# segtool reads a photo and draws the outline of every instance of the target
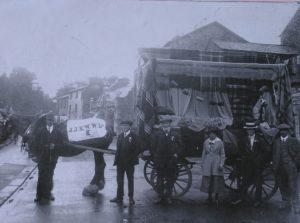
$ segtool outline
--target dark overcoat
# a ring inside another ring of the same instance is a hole
[[[239,144],[239,155],[242,161],[242,165],[246,168],[250,168],[251,169],[256,168],[260,168],[264,165],[265,165],[268,159],[269,153],[269,147],[266,142],[260,135],[256,134],[255,135],[254,142],[252,148],[251,147],[250,141],[248,137],[248,135],[243,137]]]
[[[299,171],[300,161],[300,144],[298,140],[297,139],[290,136],[289,136],[286,142],[284,143],[287,143],[288,153],[291,157],[294,162],[294,164],[298,167],[298,171]],[[281,139],[279,138],[275,140],[272,147],[272,156],[273,168],[278,171],[280,159],[280,149]]]
[[[182,154],[183,150],[183,145],[182,141],[181,136],[177,131],[171,129],[168,135],[166,135],[164,131],[161,129],[159,129],[153,133],[151,139],[151,152],[153,156],[154,165],[158,168],[165,168],[172,167],[177,164],[176,158],[174,155],[180,156]]]
[[[139,138],[136,134],[131,131],[130,132],[126,137],[124,137],[124,133],[119,134],[117,141],[117,148],[115,158],[114,165],[131,166],[137,165],[139,162],[138,156],[141,151],[142,144]]]
[[[55,161],[55,157],[57,160],[58,155],[58,151],[62,145],[64,139],[61,130],[57,127],[59,126],[54,125],[51,133],[48,131],[46,126],[41,127],[37,132],[36,141],[37,154],[36,155],[38,159],[38,162],[42,161],[46,159],[50,156],[54,159],[52,160]],[[55,144],[54,149],[50,150],[50,144]]]

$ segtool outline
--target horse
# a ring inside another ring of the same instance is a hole
[[[67,128],[67,121],[60,123],[55,123],[60,130],[63,136],[63,142],[58,149],[58,155],[62,157],[70,157],[78,155],[82,153],[87,150],[93,151],[95,167],[93,177],[90,182],[83,190],[82,194],[85,196],[92,196],[96,195],[99,191],[103,189],[105,185],[105,179],[104,172],[106,165],[103,155],[106,153],[114,154],[114,151],[107,149],[113,140],[114,132],[112,127],[108,125],[105,125],[106,133],[103,137],[95,138],[74,142],[70,142],[69,140]],[[27,144],[30,152],[34,155],[37,154],[38,149],[36,144],[36,140],[37,132],[41,126],[46,125],[45,120],[47,114],[43,114],[38,118],[33,121],[27,129],[24,135]],[[32,157],[33,161],[37,161],[36,157]],[[99,119],[103,121],[105,120]]]

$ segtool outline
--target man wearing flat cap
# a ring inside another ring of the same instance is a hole
[[[159,200],[156,201],[155,204],[159,204],[163,203],[170,204],[172,203],[171,196],[172,198],[172,190],[177,177],[176,174],[178,158],[180,156],[183,146],[180,134],[177,132],[171,129],[171,119],[168,119],[160,121],[160,127],[157,131],[153,132],[151,139],[151,152],[153,156],[154,166],[157,172],[157,188],[159,196]]]
[[[299,199],[299,194],[297,182],[297,165],[299,168],[300,152],[300,145],[297,139],[290,136],[289,131],[291,127],[287,124],[280,124],[278,127],[280,136],[273,144],[273,167],[277,175],[279,188],[281,193],[283,202],[280,208],[291,208],[293,205],[295,213],[300,214]]]
[[[255,201],[254,206],[259,207],[262,201],[262,196],[261,198],[262,190],[262,175],[264,167],[266,163],[267,156],[268,154],[266,141],[257,132],[258,127],[255,122],[247,122],[244,127],[246,133],[244,137],[240,140],[239,145],[239,157],[241,161],[241,173],[243,178],[240,189],[240,198],[232,203],[236,204],[242,201],[246,201],[247,197],[248,188],[249,188],[251,184],[254,184],[256,189],[255,194]]]
[[[58,151],[59,147],[63,142],[63,135],[59,128],[54,124],[54,114],[50,113],[45,116],[46,121],[45,125],[41,127],[38,131],[38,135],[36,137],[37,156],[38,176],[37,188],[35,202],[43,203],[44,204],[49,203],[49,201],[53,201],[55,199],[51,193],[53,186],[53,179],[54,171],[58,158]]]
[[[131,131],[132,121],[128,120],[124,120],[126,121],[122,121],[120,125],[122,133],[118,135],[117,144],[117,149],[115,157],[114,165],[117,166],[117,196],[109,201],[121,204],[123,202],[124,190],[124,176],[126,172],[128,183],[128,187],[129,205],[135,205],[134,196],[134,166],[139,163],[138,156],[141,151],[141,142],[137,135]]]

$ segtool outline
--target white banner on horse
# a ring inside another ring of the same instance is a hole
[[[104,137],[107,133],[106,128],[106,124],[104,120],[103,119],[93,118],[88,118],[90,119],[72,120],[68,120],[67,122],[67,126],[68,138],[70,142],[74,142],[92,139]]]

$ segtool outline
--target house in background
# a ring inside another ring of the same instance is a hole
[[[224,26],[218,22],[213,22],[180,37],[177,37],[167,43],[162,49],[143,50],[142,54],[148,53],[146,54],[157,58],[157,54],[161,58],[203,61],[227,62],[244,63],[257,63],[268,64],[281,63],[287,59],[293,57],[298,54],[298,50],[291,46],[285,45],[255,43],[251,43],[246,40]]]
[[[299,7],[295,14],[289,22],[281,34],[281,44],[290,46],[300,50],[300,9]]]
[[[101,117],[103,117],[109,125],[113,126],[116,133],[120,133],[120,125],[121,121],[126,120],[134,120],[134,96],[132,92],[132,86],[127,78],[119,78],[114,83],[109,86],[105,87],[104,92],[100,99],[98,101],[97,110]]]
[[[248,41],[238,35],[221,24],[216,21],[195,30],[189,33],[179,37],[176,37],[170,41],[165,44],[164,48],[175,49],[197,50],[200,51],[214,51],[215,45],[215,41],[226,41],[243,43],[247,43]]]
[[[89,102],[85,101],[83,96],[84,92],[87,88],[87,86],[83,86],[71,90],[67,93],[64,95],[55,98],[56,100],[58,115],[61,116],[66,116],[70,119],[82,119],[84,115],[84,113],[88,112],[88,110],[89,106],[87,106]]]
[[[296,12],[281,34],[281,44],[283,45],[287,45],[297,50],[298,54],[294,56],[294,57],[290,59],[291,73],[293,74],[300,75],[300,7]],[[300,80],[298,77],[293,79],[294,82],[298,82],[298,85],[300,85]]]

